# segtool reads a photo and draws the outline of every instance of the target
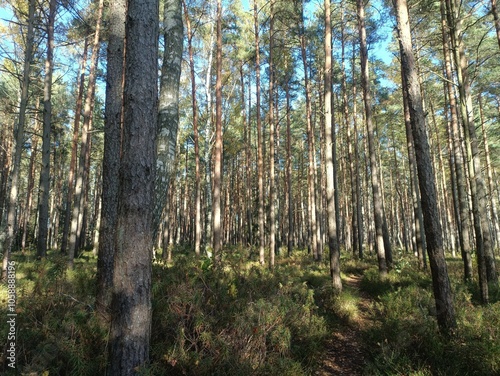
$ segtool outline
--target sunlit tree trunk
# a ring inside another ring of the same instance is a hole
[[[10,181],[10,188],[7,205],[6,237],[3,246],[3,261],[2,278],[6,278],[6,270],[9,260],[12,246],[15,234],[16,220],[16,208],[18,203],[20,170],[21,166],[21,158],[25,133],[26,113],[29,97],[30,75],[31,70],[30,68],[33,55],[34,41],[35,0],[30,0],[28,7],[28,15],[26,37],[26,43],[24,57],[18,120],[14,128],[14,135],[12,149],[14,153],[12,160],[12,167],[9,179]],[[0,215],[0,223],[2,218]]]
[[[482,133],[482,137],[484,148],[485,157],[486,163],[486,170],[488,185],[488,193],[490,200],[490,213],[492,237],[492,243],[493,248],[499,247],[500,237],[500,226],[498,218],[498,210],[497,212],[498,203],[494,194],[493,170],[490,153],[489,145],[486,133],[486,121],[484,117],[482,94],[478,94],[478,100]]]
[[[442,231],[438,213],[436,185],[432,165],[432,161],[425,126],[425,116],[423,108],[420,86],[412,46],[408,10],[406,0],[395,0],[394,5],[396,13],[399,39],[401,50],[401,63],[404,88],[407,93],[407,98],[413,137],[417,159],[417,170],[421,197],[427,248],[431,269],[438,324],[442,333],[450,334],[456,326],[455,313],[453,303],[451,286],[449,281],[443,246]]]
[[[154,233],[155,239],[158,233],[167,196],[170,177],[175,157],[179,119],[179,91],[183,46],[183,28],[181,0],[166,0],[164,4],[163,23],[164,27],[162,31],[164,43],[164,50],[160,84],[158,124],[157,130],[155,198],[154,221]]]
[[[260,264],[264,264],[265,260],[265,253],[264,214],[264,191],[263,174],[264,176],[263,149],[262,122],[261,117],[261,98],[260,75],[260,45],[259,28],[258,15],[257,0],[254,0],[254,19],[255,41],[256,54],[255,61],[256,83],[256,111],[257,133],[257,145],[258,149],[257,153],[258,177],[258,217],[259,239],[259,260]]]
[[[221,204],[222,174],[222,155],[223,151],[222,128],[222,7],[221,0],[217,0],[216,42],[216,128],[215,135],[214,158],[213,196],[212,208],[213,224],[213,252],[215,261],[220,260],[221,256],[222,235]]]
[[[80,152],[76,180],[73,210],[72,212],[69,245],[69,250],[68,267],[73,268],[75,254],[78,246],[81,233],[84,208],[84,199],[86,192],[87,182],[89,178],[89,172],[86,168],[87,160],[90,150],[91,129],[93,112],[93,105],[95,93],[96,73],[100,47],[100,31],[102,19],[103,7],[103,0],[99,0],[97,19],[94,37],[92,54],[89,71],[87,90],[83,112],[84,120],[82,128]]]
[[[384,214],[381,190],[381,186],[378,161],[376,154],[374,127],[372,121],[372,107],[369,83],[368,52],[366,38],[364,3],[363,0],[357,0],[357,12],[360,41],[361,73],[361,83],[363,91],[363,95],[365,112],[365,117],[369,155],[372,193],[373,195],[373,204],[375,231],[375,242],[380,276],[384,279],[387,274],[387,258],[383,232],[384,218]]]
[[[487,214],[487,193],[483,177],[476,133],[471,90],[471,84],[468,69],[468,64],[461,35],[461,20],[457,10],[457,5],[454,0],[448,0],[446,4],[449,30],[457,77],[460,102],[460,111],[464,128],[465,143],[467,156],[472,207],[473,209],[474,229],[476,237],[476,252],[478,260],[478,268],[482,299],[483,303],[487,303],[489,299],[488,282],[498,283],[494,257],[492,249],[492,243]]]
[[[142,367],[146,366],[149,360],[152,310],[151,295],[151,279],[153,236],[154,186],[155,178],[155,138],[157,133],[158,31],[159,17],[157,0],[129,0],[127,13],[124,88],[124,121],[121,165],[119,177],[120,183],[113,282],[112,315],[110,334],[110,363],[109,374],[125,376],[138,374]]]
[[[467,196],[466,179],[466,174],[464,170],[464,157],[462,153],[458,115],[454,89],[452,79],[453,75],[452,68],[450,46],[450,39],[446,19],[445,0],[440,1],[442,42],[443,44],[444,66],[444,72],[447,78],[446,83],[447,95],[449,103],[449,108],[451,132],[453,143],[453,149],[455,160],[455,168],[457,184],[457,193],[459,204],[459,215],[460,219],[459,228],[459,240],[461,249],[461,253],[464,264],[464,279],[469,281],[472,277],[472,270],[473,270],[471,254],[470,233],[470,225],[469,204]]]
[[[335,148],[333,132],[334,132],[334,126],[332,120],[332,48],[331,17],[330,0],[324,0],[325,14],[325,36],[324,87],[324,117],[325,141],[326,175],[327,218],[328,238],[328,243],[330,255],[330,268],[334,291],[339,294],[342,290],[342,284],[340,274],[340,252],[337,235],[337,229],[335,199],[334,171],[333,148]]]
[[[38,213],[38,228],[37,251],[37,257],[42,258],[46,257],[47,250],[49,211],[50,167],[50,151],[52,111],[52,106],[51,102],[52,92],[53,60],[54,38],[54,29],[57,6],[56,0],[50,0],[48,17],[47,22],[47,52],[45,64],[43,121],[42,150],[42,166],[40,174]]]
[[[269,239],[269,267],[274,269],[276,241],[276,199],[277,201],[275,182],[275,141],[274,92],[274,71],[273,60],[274,38],[274,0],[270,0],[270,24],[269,31],[270,35],[269,56],[269,140],[269,189],[270,193],[269,212],[269,226],[270,230]]]

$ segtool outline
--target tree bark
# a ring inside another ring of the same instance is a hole
[[[369,152],[369,160],[371,176],[371,183],[373,198],[373,204],[375,231],[375,242],[378,261],[379,271],[381,278],[385,278],[387,274],[387,270],[388,266],[384,241],[383,229],[385,216],[383,206],[381,191],[381,185],[379,173],[379,167],[376,154],[374,128],[372,121],[372,110],[371,97],[369,83],[368,52],[366,38],[364,0],[356,0],[357,8],[358,26],[360,41],[361,73],[361,84],[362,86],[366,121],[367,140]]]
[[[326,172],[326,182],[327,216],[328,242],[330,257],[330,269],[334,291],[338,294],[342,291],[342,283],[340,273],[340,252],[337,235],[335,197],[333,148],[335,148],[333,132],[334,132],[334,126],[332,122],[332,46],[331,15],[330,0],[324,0],[325,14],[325,43],[324,47],[325,51],[324,72],[324,117]]]
[[[459,204],[459,215],[460,219],[459,228],[459,240],[461,249],[461,253],[464,264],[464,280],[472,280],[473,270],[471,254],[470,233],[470,224],[469,205],[467,197],[466,178],[466,174],[464,170],[464,157],[462,151],[462,144],[460,138],[460,133],[456,99],[452,79],[453,75],[450,52],[450,39],[446,20],[445,1],[440,1],[441,21],[441,28],[443,44],[444,65],[446,77],[446,85],[448,97],[451,128],[451,133],[453,141],[453,149],[455,161],[455,168],[457,184],[457,193]]]
[[[270,232],[269,237],[269,265],[271,269],[274,268],[275,259],[276,237],[276,203],[277,199],[275,183],[276,174],[275,169],[275,120],[274,113],[275,109],[274,96],[274,68],[273,63],[274,35],[274,4],[275,0],[270,0],[270,22],[269,31],[270,35],[269,56],[269,128],[269,169],[270,173],[269,180],[269,192],[270,196],[269,209]]]
[[[195,251],[196,255],[201,255],[201,249],[202,231],[201,222],[201,182],[200,159],[199,141],[198,122],[198,107],[196,95],[196,79],[193,48],[192,43],[194,33],[191,27],[191,22],[185,0],[182,1],[184,11],[184,15],[187,29],[187,37],[190,73],[191,85],[192,107],[192,118],[194,139],[195,159],[195,210]]]
[[[223,151],[222,128],[222,7],[221,0],[217,0],[216,45],[216,129],[215,136],[214,159],[213,195],[212,209],[213,223],[213,252],[216,263],[221,257],[222,234],[221,207],[222,171],[222,155]]]
[[[255,38],[256,58],[255,62],[256,84],[256,110],[257,132],[257,145],[258,149],[257,153],[258,177],[258,216],[259,238],[259,261],[262,266],[265,261],[264,246],[265,248],[264,217],[264,193],[263,176],[264,172],[263,155],[263,142],[262,131],[261,108],[261,98],[260,75],[260,45],[259,30],[258,15],[257,0],[254,0],[254,22]]]
[[[151,331],[151,278],[153,239],[153,225],[155,162],[155,141],[157,126],[158,32],[159,16],[158,11],[159,5],[157,0],[129,0],[127,14],[124,95],[124,107],[123,144],[120,171],[120,184],[113,282],[112,317],[110,336],[110,375],[137,375],[142,367],[148,363]]]
[[[97,266],[97,285],[96,308],[98,314],[105,322],[111,319],[109,310],[111,304],[113,280],[113,269],[115,246],[116,227],[118,211],[119,177],[123,114],[123,82],[125,43],[125,26],[127,9],[125,0],[112,0],[109,5],[109,37],[107,51],[105,119],[104,152],[103,158],[101,219],[99,233],[99,242]]]
[[[28,7],[28,22],[26,36],[26,44],[24,58],[22,82],[21,83],[21,94],[19,108],[18,124],[14,127],[14,144],[12,148],[14,152],[12,168],[10,178],[10,188],[8,204],[6,237],[3,248],[3,258],[2,279],[6,279],[7,268],[15,234],[16,216],[16,208],[18,203],[19,181],[21,162],[21,158],[25,133],[26,113],[29,96],[30,74],[31,70],[30,68],[33,55],[34,41],[35,2],[36,0],[30,0]]]
[[[179,120],[179,92],[183,47],[183,28],[181,0],[165,0],[164,5],[163,23],[164,27],[163,33],[164,45],[163,64],[161,70],[158,123],[157,130],[157,146],[155,192],[154,227],[154,238],[157,236],[167,196],[170,177],[175,158]]]
[[[394,4],[397,20],[397,24],[401,53],[401,63],[404,86],[408,96],[408,105],[413,136],[417,158],[417,167],[421,196],[427,247],[430,263],[438,324],[441,331],[446,334],[451,334],[456,325],[455,313],[453,304],[452,293],[444,254],[441,224],[439,220],[436,191],[436,185],[433,170],[429,144],[427,138],[425,126],[425,116],[423,108],[420,86],[412,48],[410,27],[406,0],[395,0]]]
[[[39,203],[38,206],[38,227],[37,258],[46,258],[47,246],[49,213],[50,167],[50,152],[52,109],[51,105],[52,85],[53,63],[54,35],[54,28],[57,5],[56,0],[50,0],[48,17],[47,22],[47,54],[45,63],[44,96],[42,150],[42,168],[40,174]]]
[[[98,9],[91,61],[90,63],[88,83],[83,113],[84,119],[82,129],[80,152],[76,177],[74,201],[71,222],[71,227],[69,243],[69,248],[68,267],[73,269],[74,263],[74,258],[80,241],[82,226],[84,207],[87,184],[89,177],[89,173],[86,167],[87,163],[87,159],[90,152],[91,130],[95,92],[96,72],[98,62],[100,46],[100,31],[104,4],[103,0],[99,0]]]

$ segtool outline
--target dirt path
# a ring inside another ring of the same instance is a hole
[[[360,291],[360,282],[362,277],[359,275],[352,274],[343,280],[344,288],[348,288],[354,290],[355,294],[359,296],[357,307],[358,314],[347,324],[343,325],[338,329],[333,332],[331,337],[327,344],[327,350],[325,354],[324,359],[315,374],[320,376],[335,375],[344,375],[355,376],[362,375],[366,362],[366,354],[363,349],[363,345],[361,332],[373,325],[373,320],[370,314],[372,304],[372,300],[365,294]]]

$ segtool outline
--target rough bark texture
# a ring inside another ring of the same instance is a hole
[[[179,88],[183,48],[183,28],[181,0],[166,0],[164,6],[163,22],[164,26],[163,34],[164,46],[163,62],[161,73],[157,138],[156,176],[155,185],[154,230],[155,239],[159,229],[161,219],[167,196],[171,173],[175,158],[179,117]]]
[[[427,247],[432,275],[433,289],[436,306],[438,324],[441,331],[449,334],[456,325],[451,286],[449,281],[443,247],[442,230],[438,211],[435,179],[432,167],[432,162],[429,145],[426,133],[425,117],[415,61],[412,48],[410,27],[406,0],[396,0],[394,4],[397,17],[397,24],[401,50],[401,58],[402,74],[404,78],[404,88],[408,95],[408,105],[413,136],[417,158],[417,167],[421,196]]]
[[[371,183],[373,198],[374,221],[375,227],[375,242],[380,276],[384,279],[387,274],[387,264],[383,233],[384,217],[378,161],[376,155],[374,128],[372,121],[372,108],[369,84],[368,53],[366,35],[364,5],[363,0],[356,0],[357,6],[358,27],[360,39],[361,75],[361,85],[362,85],[366,122],[367,140],[369,152],[369,161],[371,177]]]
[[[38,207],[38,225],[39,227],[37,249],[37,257],[40,258],[46,257],[47,250],[49,211],[50,169],[50,143],[52,110],[51,105],[52,84],[53,62],[54,36],[54,27],[57,4],[56,0],[51,0],[49,4],[49,10],[47,24],[47,54],[45,64],[43,122],[42,149],[42,166],[40,174],[39,202]]]
[[[334,193],[335,195],[333,149],[335,147],[333,135],[334,129],[332,125],[332,102],[331,98],[332,94],[332,45],[330,0],[324,0],[325,14],[325,48],[324,75],[324,113],[325,119],[324,123],[325,139],[326,179],[327,217],[328,239],[328,243],[330,255],[330,267],[333,286],[336,293],[340,293],[342,289],[342,285],[340,273],[340,252],[337,235],[336,215]]]
[[[101,220],[99,232],[99,245],[97,267],[97,287],[96,308],[101,317],[108,321],[112,294],[113,272],[116,227],[118,204],[120,158],[121,144],[121,134],[123,110],[123,79],[125,24],[126,16],[126,0],[111,0],[109,7],[109,38],[107,52],[106,96],[105,109],[105,130],[103,164],[103,178]]]
[[[158,34],[159,17],[157,0],[129,0],[128,4],[126,30],[126,52],[125,61],[123,147],[119,178],[120,184],[113,283],[112,318],[110,337],[110,375],[137,375],[141,367],[148,363],[151,331],[151,277],[153,238],[154,182],[155,168],[155,140],[157,124]]]

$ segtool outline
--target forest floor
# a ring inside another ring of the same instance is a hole
[[[343,288],[358,297],[355,301],[356,306],[351,308],[355,311],[349,319],[346,325],[342,325],[333,329],[332,334],[326,344],[327,349],[318,370],[314,373],[319,376],[336,375],[347,375],[352,376],[363,375],[363,371],[366,365],[368,355],[364,347],[363,333],[374,325],[375,317],[373,313],[373,299],[367,294],[362,291],[360,287],[362,276],[361,272],[353,274],[348,274],[343,280]]]

